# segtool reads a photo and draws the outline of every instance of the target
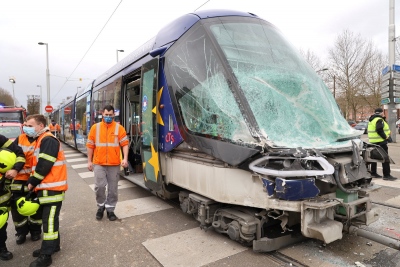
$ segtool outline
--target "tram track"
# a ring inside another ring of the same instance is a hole
[[[305,267],[309,267],[309,265],[306,265],[295,259],[278,251],[272,251],[274,252],[269,252],[265,253],[265,256],[270,260],[280,265],[281,266],[286,266]]]

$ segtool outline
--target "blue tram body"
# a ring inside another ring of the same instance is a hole
[[[115,107],[116,120],[126,128],[130,140],[129,159],[130,166],[122,175],[127,179],[150,190],[162,198],[178,198],[183,211],[193,215],[203,228],[211,228],[241,243],[252,244],[255,251],[270,251],[302,239],[292,233],[301,232],[301,236],[318,239],[328,243],[342,238],[343,224],[355,221],[359,224],[369,224],[377,220],[377,213],[368,196],[371,178],[366,167],[367,162],[391,161],[381,148],[360,141],[358,133],[350,127],[342,116],[329,90],[309,66],[273,25],[251,13],[225,10],[208,10],[184,15],[164,27],[158,34],[100,76],[51,115],[62,127],[60,139],[86,154],[85,144],[91,126],[102,120],[102,108],[109,103]]]

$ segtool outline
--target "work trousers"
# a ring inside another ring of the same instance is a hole
[[[42,219],[40,215],[36,213],[31,216],[24,216],[20,214],[17,210],[16,203],[20,197],[24,197],[28,194],[28,190],[26,185],[26,181],[22,180],[14,180],[11,186],[12,197],[11,200],[11,213],[17,236],[22,235],[26,235],[30,233],[32,235],[41,234],[42,223]]]
[[[93,169],[95,177],[95,187],[94,189],[96,196],[97,207],[104,207],[109,212],[113,212],[117,203],[118,199],[118,189],[119,173],[120,167],[119,165],[115,166],[94,165]],[[106,193],[106,185],[107,187],[107,196]]]
[[[26,194],[23,194],[19,192],[13,192],[13,196],[11,200],[11,213],[17,236],[22,235],[26,235],[30,233],[31,233],[31,235],[41,234],[42,222],[42,217],[40,214],[36,213],[34,215],[30,216],[24,216],[20,214],[17,210],[16,201],[21,197],[26,196]]]
[[[7,231],[6,231],[8,223],[6,222],[4,226],[0,228],[0,249],[3,248],[7,247],[6,246],[7,235]]]
[[[388,162],[384,162],[386,163],[382,163],[383,175],[384,176],[389,176],[391,172],[390,167],[390,163]],[[372,173],[377,173],[377,164],[376,162],[372,162],[371,164],[370,162],[371,172]],[[387,143],[382,143],[384,144],[378,143],[379,146],[383,148],[388,155],[389,155],[388,151],[388,147]]]
[[[58,201],[60,202],[56,202],[45,204],[41,204],[37,212],[39,214],[42,216],[43,228],[43,238],[41,246],[41,254],[52,255],[56,249],[60,247],[59,219],[59,216],[62,205],[62,201]]]

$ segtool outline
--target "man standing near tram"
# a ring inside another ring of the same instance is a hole
[[[88,169],[94,171],[95,181],[95,186],[94,190],[96,195],[96,200],[98,209],[96,213],[96,220],[102,220],[105,209],[107,212],[107,216],[110,221],[115,221],[117,218],[114,212],[118,199],[118,185],[120,166],[125,168],[128,167],[128,147],[129,141],[123,126],[114,121],[114,106],[108,105],[103,108],[102,117],[102,121],[93,125],[90,130],[87,143]],[[123,153],[123,158],[121,163],[121,151],[120,147],[122,147]],[[106,197],[105,191],[108,184],[108,193]]]
[[[67,169],[63,150],[60,141],[51,134],[46,126],[46,119],[43,115],[36,114],[27,117],[25,133],[36,140],[32,162],[32,173],[27,182],[28,190],[35,192],[39,200],[40,206],[36,213],[41,214],[43,226],[43,238],[41,248],[34,251],[33,256],[38,258],[30,264],[30,267],[39,267],[50,266],[52,263],[51,255],[60,250],[59,217],[63,199],[64,201],[65,192],[68,188],[67,181]]]
[[[368,128],[368,137],[370,143],[378,145],[383,148],[385,152],[389,155],[388,150],[388,143],[390,136],[390,131],[389,126],[386,122],[383,116],[383,110],[384,109],[380,108],[375,109],[375,114],[371,115],[369,119]],[[383,176],[383,180],[393,181],[398,178],[392,176],[390,168],[390,162],[382,162]],[[375,162],[370,163],[371,169],[371,174],[372,178],[381,178],[382,176],[377,173],[377,163]]]

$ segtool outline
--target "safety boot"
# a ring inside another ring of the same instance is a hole
[[[103,206],[104,207],[99,207],[96,213],[96,218],[97,220],[101,220],[103,218],[105,207]]]
[[[52,260],[51,255],[41,254],[40,254],[38,258],[29,265],[29,267],[46,267],[51,265],[52,264]]]
[[[18,234],[20,235],[17,235],[16,240],[16,244],[20,245],[24,243],[25,243],[26,239],[26,235],[22,234]]]
[[[7,247],[3,247],[1,248],[0,249],[0,259],[4,261],[11,260],[13,258],[13,254],[7,250]]]
[[[113,213],[115,212],[110,211],[112,212],[107,212],[107,216],[110,221],[115,221],[117,218],[115,214]]]

